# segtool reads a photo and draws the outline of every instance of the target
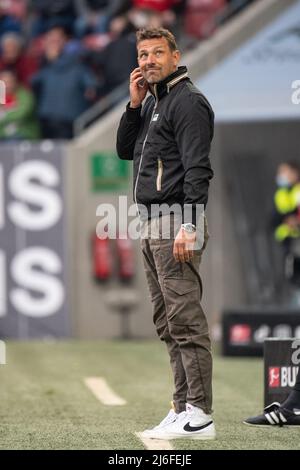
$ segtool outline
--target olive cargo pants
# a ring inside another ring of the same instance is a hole
[[[204,243],[201,250],[196,250],[192,261],[184,263],[177,262],[173,256],[174,235],[169,239],[165,237],[163,225],[164,216],[141,223],[141,240],[143,259],[153,310],[153,319],[158,335],[166,344],[168,351],[174,379],[175,390],[173,397],[176,412],[184,411],[186,403],[199,407],[206,413],[212,413],[212,364],[211,347],[206,318],[200,303],[202,295],[202,282],[198,271],[202,255],[208,239],[206,220],[204,230]],[[177,222],[171,217],[171,224],[175,225],[174,232],[175,236],[181,224],[176,228]]]

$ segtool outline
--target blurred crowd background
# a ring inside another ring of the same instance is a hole
[[[74,135],[74,121],[91,107],[95,108],[89,123],[93,122],[118,101],[126,96],[128,76],[136,64],[135,30],[144,27],[166,27],[174,33],[182,50],[186,51],[191,49],[214,34],[217,28],[247,5],[252,0],[0,0],[0,79],[6,84],[7,102],[0,107],[0,140],[13,140],[47,138],[54,139],[71,139]],[[97,103],[103,101],[109,95],[107,106],[97,107]]]

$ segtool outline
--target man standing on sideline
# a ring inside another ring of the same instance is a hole
[[[209,181],[213,175],[209,159],[209,155],[214,126],[214,114],[207,100],[189,79],[186,66],[177,67],[181,56],[174,37],[167,29],[143,29],[137,32],[138,67],[130,74],[130,101],[120,121],[117,138],[117,151],[120,159],[133,160],[134,170],[134,199],[137,205],[141,221],[141,239],[143,258],[154,314],[154,322],[160,339],[166,342],[174,378],[173,407],[160,424],[143,432],[144,437],[162,439],[190,438],[195,439],[214,439],[215,429],[211,416],[212,408],[212,368],[211,347],[206,318],[201,307],[202,283],[198,272],[201,256],[208,239],[207,227],[204,211],[207,202]],[[149,90],[149,96],[141,106]]]

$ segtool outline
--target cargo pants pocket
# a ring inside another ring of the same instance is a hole
[[[187,325],[200,324],[201,320],[200,309],[201,309],[200,302],[200,288],[198,282],[194,280],[181,278],[165,278],[163,283],[165,304],[166,304],[167,316],[168,322],[176,323],[178,325]]]

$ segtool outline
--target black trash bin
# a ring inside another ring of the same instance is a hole
[[[267,338],[264,342],[264,401],[266,406],[274,402],[282,402],[286,399],[295,383],[300,361],[300,339],[292,338],[280,339],[282,338]]]

